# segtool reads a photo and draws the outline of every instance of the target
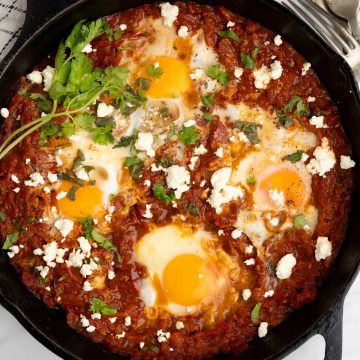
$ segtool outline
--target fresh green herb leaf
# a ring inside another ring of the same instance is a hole
[[[215,96],[215,94],[211,94],[207,96],[201,96],[201,99],[202,103],[207,110],[212,104],[214,100]]]
[[[7,235],[4,243],[2,249],[4,250],[8,250],[9,248],[17,243],[19,236],[19,232],[17,231],[14,232]]]
[[[76,196],[75,194],[76,192],[79,188],[76,186],[72,186],[69,191],[68,191],[66,196],[69,200],[74,201],[76,200]]]
[[[139,159],[137,156],[133,156],[131,157],[127,157],[125,160],[125,166],[127,166],[129,168],[131,176],[135,179],[139,179],[140,176],[142,172],[143,166],[143,160]]]
[[[203,112],[203,117],[205,121],[209,122],[213,120],[214,117],[215,116],[209,113],[205,112],[204,114]]]
[[[297,216],[296,216],[294,220],[294,227],[297,228],[303,228],[307,223],[306,217],[302,214]]]
[[[74,170],[82,164],[85,160],[85,156],[83,152],[79,149],[77,151],[77,155],[73,162],[72,166],[72,170]]]
[[[187,208],[187,212],[188,211],[190,215],[194,216],[198,216],[199,214],[199,210],[195,203],[190,203]]]
[[[276,113],[278,118],[278,121],[277,126],[280,127],[288,128],[292,126],[294,124],[294,120],[280,109],[276,109]]]
[[[255,61],[259,52],[259,48],[257,46],[253,51],[252,55],[252,59]]]
[[[200,135],[197,131],[195,126],[185,127],[184,125],[181,130],[180,130],[178,134],[178,138],[180,141],[186,145],[190,145],[196,143],[196,141],[200,139]]]
[[[148,76],[153,78],[158,79],[162,76],[164,70],[159,67],[155,67],[154,65],[148,65],[146,69],[146,73]]]
[[[160,166],[164,168],[167,168],[175,164],[167,155],[163,155],[159,162],[158,162],[157,166]]]
[[[65,173],[61,172],[58,175],[58,177],[62,180],[68,181],[72,183],[80,186],[80,187],[84,186],[84,181],[80,179],[78,179],[72,171],[69,171]]]
[[[166,106],[165,102],[159,111],[159,114],[162,119],[164,119],[168,117],[169,115],[169,108]]]
[[[93,129],[92,130],[92,138],[95,143],[102,145],[106,145],[114,142],[114,138],[112,134],[112,126],[108,125],[107,126],[101,127],[97,127]]]
[[[91,217],[87,217],[83,218],[79,218],[78,220],[83,226],[83,231],[85,232],[85,236],[88,240],[92,239],[93,223],[93,218]]]
[[[136,81],[136,85],[140,88],[144,90],[148,90],[150,88],[152,81],[150,79],[144,78],[137,78]]]
[[[125,160],[125,166],[130,167],[134,165],[139,164],[143,162],[141,159],[136,156],[131,156],[133,157],[127,157]]]
[[[48,114],[49,113],[52,111],[53,103],[50,99],[46,98],[43,94],[39,93],[31,93],[30,96],[31,99],[37,100],[37,105],[40,110]]]
[[[175,200],[175,196],[173,192],[172,192],[168,195],[164,186],[160,184],[154,184],[152,188],[154,195],[158,200],[164,202],[168,205],[171,201]]]
[[[122,30],[118,30],[114,32],[113,35],[114,40],[119,40],[122,36],[124,32]]]
[[[93,298],[90,302],[90,309],[89,307],[90,312],[95,313],[99,313],[106,316],[112,316],[116,314],[117,313],[117,309],[109,306],[102,300],[97,298]]]
[[[254,69],[256,66],[256,58],[258,54],[259,50],[259,48],[255,48],[251,56],[243,52],[241,54],[241,61],[245,69]]]
[[[222,71],[220,65],[213,65],[206,70],[206,75],[213,79],[217,80],[221,85],[226,86],[229,84],[229,79],[228,74],[226,71]]]
[[[33,217],[28,217],[27,220],[28,223],[32,223],[35,222],[36,219]]]
[[[301,160],[302,156],[305,152],[302,150],[297,150],[296,152],[288,155],[284,157],[283,156],[283,160],[285,160],[289,161],[293,163],[295,163]]]
[[[301,99],[300,97],[295,95],[296,96],[292,96],[292,97],[288,103],[284,106],[284,111],[288,113],[290,113],[292,112],[294,108]]]
[[[235,32],[231,30],[226,30],[228,31],[220,31],[219,34],[221,37],[228,38],[230,38],[236,41],[236,42],[240,42],[240,38],[239,37]]]
[[[73,120],[76,126],[81,129],[86,131],[90,131],[92,130],[92,126],[95,121],[95,117],[91,115],[88,113],[84,112],[74,117]]]
[[[311,113],[310,112],[307,106],[302,99],[302,98],[296,95],[294,95],[290,100],[284,107],[284,111],[288,113],[291,113],[294,109],[296,105],[296,115],[299,116],[307,116]]]
[[[160,351],[159,347],[151,343],[147,344],[145,344],[141,349],[142,351],[147,352],[149,350],[153,351],[158,354]]]
[[[175,126],[172,122],[169,126],[169,130],[167,135],[167,139],[171,139],[175,134]]]
[[[76,132],[75,126],[74,123],[69,121],[61,124],[61,134],[67,137],[69,137],[75,134]]]
[[[261,303],[257,303],[253,309],[251,313],[251,319],[254,324],[258,321],[259,317],[260,310],[262,305]]]
[[[127,147],[131,145],[134,141],[135,140],[134,135],[130,135],[132,136],[123,136],[120,140],[113,148]]]
[[[59,131],[59,126],[53,123],[54,122],[49,122],[41,128],[40,135],[40,139],[42,144],[43,144],[47,141],[49,137],[57,135]]]
[[[253,175],[249,176],[246,180],[246,182],[249,186],[251,184],[255,184],[256,182],[255,177]]]
[[[122,263],[122,259],[116,246],[106,237],[98,233],[96,229],[93,229],[91,233],[91,235],[94,241],[96,241],[99,245],[100,246],[105,249],[105,250],[114,252],[117,256],[118,261]]]
[[[1,222],[5,220],[7,216],[6,215],[3,211],[0,211],[0,222]]]
[[[236,121],[236,127],[245,134],[251,144],[255,144],[259,143],[259,139],[257,131],[258,127],[261,127],[261,125],[255,123],[240,121]]]

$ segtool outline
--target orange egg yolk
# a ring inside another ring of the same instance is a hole
[[[177,97],[190,90],[191,86],[190,77],[190,68],[185,62],[178,59],[164,56],[151,59],[140,70],[139,77],[144,77],[152,80],[150,88],[147,91],[147,95],[153,98],[168,98]],[[146,69],[150,66],[157,63],[159,64],[158,69],[163,73],[158,77],[154,77],[147,74]]]
[[[70,200],[67,196],[57,201],[61,211],[65,216],[69,218],[74,219],[81,217],[93,216],[101,210],[102,198],[102,193],[100,189],[95,185],[86,185],[82,187],[79,187],[74,194],[74,200]],[[74,185],[70,182],[64,180],[57,192],[69,192]]]
[[[209,295],[212,287],[216,281],[216,275],[214,271],[204,259],[194,254],[182,254],[172,259],[167,265],[164,271],[162,280],[163,286],[169,300],[178,304],[189,306],[199,304],[204,297]]]
[[[268,176],[261,180],[260,184],[259,182],[260,191],[266,194],[268,201],[274,205],[273,202],[269,196],[269,190],[276,190],[280,192],[283,192],[285,200],[285,205],[291,208],[301,208],[307,200],[307,194],[306,187],[302,179],[297,172],[286,169],[282,169],[275,172],[273,172]]]

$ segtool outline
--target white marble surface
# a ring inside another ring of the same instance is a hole
[[[51,352],[30,335],[17,321],[13,316],[0,306],[0,348],[1,360],[20,360],[24,359],[35,360],[60,360],[60,358]],[[345,301],[343,327],[343,360],[360,360],[360,346],[358,326],[360,322],[360,276],[358,276],[348,294]],[[302,360],[306,359],[313,360],[323,360],[325,351],[325,342],[321,335],[317,335],[309,340],[299,348],[285,358],[285,360]],[[315,0],[320,4],[324,0]]]

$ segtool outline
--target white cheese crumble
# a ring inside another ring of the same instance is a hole
[[[13,174],[11,175],[11,179],[14,183],[19,184],[20,182],[17,176]]]
[[[240,79],[242,75],[244,70],[242,69],[244,68],[239,67],[235,67],[234,72],[234,74],[235,78]]]
[[[81,250],[85,255],[87,257],[89,257],[91,252],[91,247],[92,249],[90,242],[86,238],[82,236],[77,239],[78,242]]]
[[[225,232],[221,229],[219,230],[218,231],[218,235],[221,236],[225,234]]]
[[[116,276],[114,271],[113,270],[109,270],[108,273],[107,277],[108,277],[109,280],[113,280],[115,277]]]
[[[326,128],[329,127],[325,124],[324,123],[324,116],[315,116],[315,115],[310,118],[309,123],[317,128]]]
[[[144,342],[140,342],[139,345],[140,349],[142,349],[145,345],[145,343]]]
[[[51,191],[49,187],[44,187],[43,190],[46,194],[50,194]]]
[[[191,171],[194,171],[195,169],[196,164],[199,159],[199,156],[193,156],[190,158],[190,162],[188,166]]]
[[[274,81],[275,80],[279,79],[282,75],[283,69],[280,61],[278,60],[276,60],[270,65],[271,69],[271,77]]]
[[[13,189],[13,192],[18,193],[20,191],[20,187],[17,187]]]
[[[48,266],[42,267],[44,266],[37,266],[36,269],[37,270],[39,271],[39,275],[43,278],[45,279],[48,274],[48,273],[50,269]]]
[[[74,250],[70,253],[69,258],[66,262],[66,263],[70,268],[71,266],[80,268],[82,265],[86,255],[81,252],[81,249],[72,249]]]
[[[329,242],[328,237],[322,237],[322,236],[317,238],[315,253],[315,258],[318,262],[327,258],[332,255],[332,245],[330,241]]]
[[[65,197],[67,196],[67,192],[63,191],[59,192],[56,196],[56,199],[59,200],[60,200]]]
[[[233,239],[237,239],[241,237],[242,233],[242,231],[237,229],[236,229],[232,231],[231,235]]]
[[[166,171],[167,173],[166,177],[167,185],[170,188],[176,190],[174,191],[176,199],[180,199],[183,193],[189,190],[190,178],[190,174],[184,167],[176,165],[174,165],[169,167]]]
[[[235,22],[231,21],[228,21],[227,26],[229,28],[235,26]]]
[[[82,327],[88,327],[90,325],[89,321],[84,315],[80,315],[80,320]]]
[[[144,181],[144,185],[147,187],[150,187],[151,185],[151,181],[147,179]]]
[[[311,159],[309,163],[306,167],[307,171],[313,175],[318,174],[319,176],[323,176],[335,166],[336,160],[334,152],[330,148],[328,139],[324,137],[321,142],[321,146],[316,147],[313,154],[315,158]]]
[[[146,152],[146,155],[152,157],[156,154],[152,147],[153,143],[153,137],[152,133],[148,132],[139,132],[138,137],[135,143],[135,148],[138,150]]]
[[[25,160],[25,164],[27,165],[30,164],[31,160],[32,159],[28,158]]]
[[[251,296],[252,293],[250,289],[244,289],[242,292],[242,296],[243,300],[247,301]]]
[[[124,338],[126,334],[124,330],[121,334],[117,334],[116,337],[116,338],[121,339],[119,338]]]
[[[41,84],[43,80],[42,75],[40,71],[34,71],[26,75],[28,80],[32,83],[39,84]]]
[[[283,207],[285,204],[285,196],[283,191],[280,191],[276,189],[269,189],[268,194],[269,192],[269,196],[273,203],[278,207]]]
[[[83,285],[83,290],[86,292],[92,291],[93,289],[93,288],[89,281],[86,280]]]
[[[179,330],[183,329],[184,327],[184,323],[181,321],[177,321],[175,325],[176,329]]]
[[[292,272],[293,267],[296,265],[296,259],[293,254],[289,253],[281,258],[277,265],[276,270],[276,274],[279,279],[286,279],[290,277]]]
[[[220,158],[222,158],[224,154],[224,149],[221,147],[220,147],[215,151],[215,155]]]
[[[89,264],[83,264],[81,267],[80,271],[81,275],[85,278],[88,276],[92,275],[93,271],[97,269],[98,267],[96,263],[91,259]]]
[[[269,83],[271,79],[271,74],[268,67],[264,65],[259,69],[254,71],[253,73],[255,81],[254,83],[256,88],[259,89],[265,89]]]
[[[264,293],[264,298],[272,297],[274,294],[274,290],[269,290]]]
[[[113,324],[117,321],[117,317],[113,317],[109,318],[110,323]]]
[[[251,254],[253,252],[253,248],[255,248],[251,245],[247,245],[249,246],[246,246],[245,251],[246,254]]]
[[[144,218],[150,219],[154,216],[153,215],[151,211],[151,209],[152,205],[150,204],[146,204],[145,206],[146,208],[145,213],[143,215]]]
[[[95,319],[100,320],[101,318],[101,314],[99,313],[93,313],[92,315],[91,313],[91,317],[93,320],[97,320]]]
[[[36,187],[39,185],[43,185],[45,183],[44,179],[40,173],[39,172],[35,172],[35,173],[30,174],[30,179],[32,180],[28,180],[24,181],[25,186]]]
[[[189,74],[191,75],[189,75],[192,80],[200,80],[202,77],[204,73],[203,69],[198,68],[194,70],[195,71]]]
[[[170,337],[170,332],[164,332],[163,330],[159,329],[157,332],[158,341],[159,343],[166,342]]]
[[[255,265],[255,259],[253,258],[249,258],[251,259],[248,259],[244,261],[245,265],[249,266],[254,265]]]
[[[58,179],[57,174],[52,174],[54,173],[49,172],[47,176],[47,177],[50,182],[51,183],[55,183]]]
[[[348,156],[341,155],[340,158],[340,165],[341,169],[349,169],[355,166],[355,162]]]
[[[52,67],[48,65],[42,70],[42,74],[44,83],[43,91],[48,91],[50,88],[51,87],[55,72],[55,69]]]
[[[180,27],[178,31],[178,36],[181,38],[186,38],[188,35],[188,27],[186,26],[180,26]]]
[[[129,316],[125,317],[124,322],[125,327],[126,326],[130,326],[132,321],[131,322],[131,318],[132,317]]]
[[[89,181],[90,179],[88,174],[83,167],[79,167],[75,170],[75,174],[78,179],[86,181]]]
[[[10,114],[8,109],[6,108],[1,108],[0,113],[3,118],[7,118],[9,115]]]
[[[276,35],[274,39],[274,43],[276,46],[280,46],[283,42],[281,36],[282,35]]]
[[[207,153],[208,151],[203,144],[200,144],[199,146],[194,149],[194,154],[197,155],[202,155]]]
[[[316,98],[311,96],[310,95],[307,99],[307,102],[311,103],[309,102],[315,102],[316,100]]]
[[[268,331],[268,323],[266,322],[261,322],[258,329],[258,334],[259,338],[262,338],[266,336]]]
[[[81,52],[86,53],[91,53],[93,50],[92,46],[89,42],[88,44],[86,44],[82,50],[81,51]]]
[[[302,71],[301,75],[303,76],[306,75],[306,74],[309,70],[311,66],[312,65],[308,62],[307,62],[303,64]]]
[[[125,24],[120,24],[119,28],[121,31],[125,31],[127,29],[127,25]]]
[[[234,186],[228,185],[232,172],[231,168],[226,167],[218,170],[213,173],[211,178],[211,182],[213,189],[207,201],[216,211],[219,214],[222,210],[222,205],[228,203],[232,200],[240,199],[244,197],[244,193],[242,189]]]
[[[108,116],[113,113],[114,109],[115,108],[111,105],[107,105],[106,103],[100,102],[97,109],[97,116],[100,117],[104,117]]]
[[[54,224],[55,228],[59,230],[62,235],[62,236],[66,238],[69,233],[73,230],[74,223],[72,220],[68,219],[57,219]]]
[[[90,333],[94,332],[96,330],[95,326],[91,325],[90,326],[86,328],[86,331]]]
[[[189,127],[194,126],[196,125],[196,121],[192,119],[187,120],[184,124],[183,123],[184,127]]]
[[[15,245],[14,245],[10,247],[8,252],[7,254],[9,258],[13,258],[14,256],[20,252],[20,250],[19,246]]]
[[[164,3],[161,3],[160,5],[161,11],[161,15],[163,18],[165,27],[166,26],[171,27],[176,19],[179,13],[179,9],[178,6],[174,5],[172,5],[168,2]]]

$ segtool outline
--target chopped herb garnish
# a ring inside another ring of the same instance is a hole
[[[167,155],[163,155],[159,162],[158,161],[157,166],[160,166],[164,168],[167,168],[175,164],[173,160],[168,156]]]
[[[302,156],[305,152],[302,150],[297,150],[296,152],[288,155],[284,157],[283,156],[283,160],[285,160],[289,161],[293,163],[295,163],[301,160]]]
[[[94,241],[96,241],[100,246],[106,250],[111,251],[113,251],[117,256],[118,261],[122,263],[122,259],[116,246],[106,237],[98,233],[96,229],[93,229],[91,233],[91,235]]]
[[[205,112],[204,114],[203,112],[203,117],[205,121],[209,122],[213,120],[214,117],[215,116],[209,113]]]
[[[294,124],[294,120],[288,115],[284,113],[281,109],[276,109],[276,113],[278,118],[278,121],[277,126],[280,127],[288,128],[292,126]]]
[[[75,194],[76,192],[79,188],[76,186],[72,186],[69,191],[68,191],[66,196],[69,200],[74,201],[76,200],[76,196]]]
[[[85,233],[85,235],[86,239],[90,240],[92,238],[92,234],[91,234],[93,230],[93,218],[91,217],[87,217],[85,218],[79,218],[78,220],[83,226],[83,230]]]
[[[243,52],[241,54],[241,61],[245,69],[252,69],[256,67],[256,58],[258,54],[259,50],[259,48],[255,48],[251,56]]]
[[[33,217],[28,217],[27,220],[28,223],[33,223],[36,219]]]
[[[140,176],[142,172],[143,166],[143,160],[142,160],[136,156],[131,156],[133,157],[127,157],[125,160],[125,166],[127,166],[129,168],[131,176],[135,179],[139,179]]]
[[[180,141],[186,145],[190,145],[196,143],[196,141],[200,139],[200,135],[197,131],[195,126],[185,127],[184,125],[181,130],[180,130],[178,134],[178,138]]]
[[[257,303],[254,307],[251,313],[251,319],[254,324],[258,321],[259,317],[260,309],[262,305],[261,303]]]
[[[152,81],[150,79],[144,78],[137,78],[136,81],[136,85],[140,88],[144,90],[148,90],[150,88]]]
[[[306,217],[302,214],[297,216],[294,219],[294,227],[297,228],[303,228],[307,223]]]
[[[156,352],[154,353],[159,353],[160,351],[159,347],[151,343],[144,345],[141,349],[142,351],[147,352],[149,350]]]
[[[46,113],[50,113],[52,111],[53,103],[50,99],[46,98],[43,94],[39,93],[31,93],[29,97],[32,99],[37,100],[37,105],[40,110]]]
[[[156,67],[153,65],[148,65],[146,69],[146,74],[150,77],[157,79],[158,79],[162,76],[163,72],[163,71],[160,67]]]
[[[4,250],[8,250],[9,248],[17,243],[19,236],[19,232],[17,231],[14,232],[7,235],[4,243],[2,249]]]
[[[81,129],[86,131],[90,131],[92,130],[92,126],[95,122],[95,118],[94,116],[84,112],[72,118],[76,126]]]
[[[309,110],[307,106],[303,101],[301,97],[294,95],[290,100],[284,107],[284,111],[288,113],[291,113],[294,109],[295,105],[296,107],[296,115],[299,116],[306,116],[310,114]]]
[[[159,111],[159,114],[162,119],[164,119],[168,117],[169,115],[169,109],[164,102],[163,105]]]
[[[231,30],[226,30],[228,31],[221,31],[219,32],[219,36],[226,38],[230,38],[236,41],[236,42],[240,42],[240,38],[239,37],[235,32]]]
[[[252,175],[250,176],[246,179],[246,183],[249,185],[257,183],[256,182],[255,177]]]
[[[217,80],[221,85],[226,86],[229,84],[229,79],[228,74],[226,71],[222,71],[220,65],[213,65],[206,70],[206,75],[213,79]]]
[[[259,143],[259,139],[257,131],[258,127],[261,127],[261,125],[255,123],[240,121],[236,121],[236,127],[245,134],[251,144],[255,144]]]
[[[116,30],[113,34],[114,41],[115,40],[119,40],[122,36],[124,32],[121,30]]]
[[[85,160],[85,157],[83,153],[79,148],[77,151],[77,156],[73,162],[72,169],[73,170],[80,166]]]
[[[175,196],[173,192],[172,192],[168,195],[164,186],[160,184],[154,184],[152,188],[154,195],[158,200],[164,202],[168,205],[171,201],[175,200]]]
[[[207,96],[201,96],[201,99],[202,103],[207,110],[212,104],[214,100],[215,96],[215,94],[211,94]]]
[[[175,126],[172,122],[169,126],[169,130],[167,135],[167,139],[171,139],[175,134]]]
[[[84,181],[80,179],[78,179],[72,171],[69,171],[65,173],[61,172],[58,175],[58,177],[62,180],[68,181],[81,187],[84,186]]]
[[[112,316],[116,314],[118,309],[111,307],[102,300],[97,298],[93,298],[90,302],[90,306],[89,308],[90,312],[95,313],[99,313],[106,316]]]
[[[112,133],[112,126],[108,125],[107,126],[101,127],[97,127],[92,130],[92,140],[96,143],[102,145],[106,145],[114,142],[114,139]]]
[[[6,215],[3,211],[0,211],[0,220],[1,222],[5,220],[7,216]]]
[[[187,212],[188,211],[190,215],[194,216],[198,216],[199,214],[199,210],[195,203],[190,203],[187,208]]]

